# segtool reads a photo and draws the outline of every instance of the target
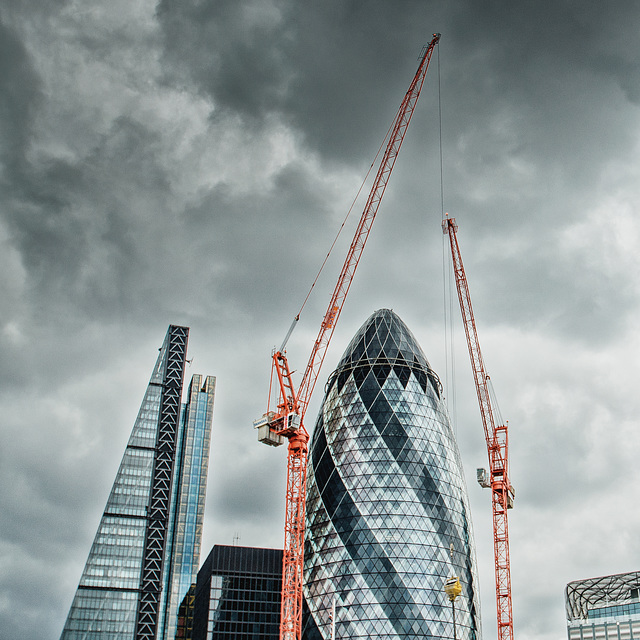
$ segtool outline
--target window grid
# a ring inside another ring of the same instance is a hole
[[[450,638],[453,634],[450,604],[443,591],[443,584],[453,570],[459,576],[465,590],[456,603],[457,636],[462,640],[475,640],[480,628],[477,578],[468,503],[460,456],[441,395],[440,383],[410,331],[392,311],[383,310],[373,315],[355,336],[330,379],[310,445],[305,566],[305,597],[312,613],[305,627],[318,638],[329,638],[331,605],[336,604],[336,638],[391,640],[412,637]],[[449,554],[450,542],[454,545],[453,568]]]

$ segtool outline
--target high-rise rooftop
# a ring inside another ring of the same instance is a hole
[[[450,639],[454,636],[451,605],[443,591],[444,581],[453,574],[459,576],[463,591],[455,605],[458,640],[474,640],[480,636],[480,615],[477,574],[469,505],[459,452],[443,400],[440,382],[410,330],[392,310],[376,311],[357,332],[329,380],[311,442],[309,457],[305,567],[305,599],[311,612],[305,628],[305,638],[330,638],[332,610],[335,610],[336,638],[395,640],[422,637]]]
[[[635,571],[626,573],[598,577],[575,581],[568,584],[565,591],[565,596],[568,636],[569,640],[598,640],[606,638],[618,640],[631,640],[640,637],[640,572]]]
[[[214,545],[198,574],[194,601],[193,640],[277,640],[279,633],[280,610],[282,579],[282,550],[233,546]]]

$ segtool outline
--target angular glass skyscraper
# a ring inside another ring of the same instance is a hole
[[[453,638],[452,607],[443,590],[445,580],[453,574],[459,576],[463,591],[455,603],[457,639],[476,640],[480,635],[480,615],[475,555],[467,494],[459,452],[441,394],[441,384],[409,329],[392,310],[381,310],[373,314],[354,337],[327,384],[326,393],[314,431],[309,453],[305,571],[305,599],[311,612],[305,626],[305,638],[331,638],[331,609],[335,608],[335,638],[376,639]]]
[[[206,492],[213,405],[215,389],[215,377],[207,376],[204,380],[200,374],[194,374],[191,379],[187,403],[183,405],[177,455],[178,464],[176,468],[172,496],[173,513],[169,523],[169,531],[166,555],[168,565],[165,570],[158,640],[171,640],[175,639],[180,603],[195,581],[199,567]]]
[[[215,378],[193,375],[187,403],[181,403],[188,334],[188,328],[171,325],[167,332],[102,517],[61,636],[61,640],[157,640],[174,637],[179,603],[196,577],[199,561],[215,383]]]

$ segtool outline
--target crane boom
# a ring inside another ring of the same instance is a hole
[[[288,439],[288,458],[285,521],[285,537],[283,555],[283,576],[280,631],[280,640],[302,640],[302,592],[306,489],[306,473],[309,435],[304,425],[304,417],[329,345],[380,204],[421,91],[433,51],[440,38],[440,34],[434,34],[432,39],[422,52],[418,69],[405,95],[396,115],[382,160],[341,271],[322,322],[298,391],[293,384],[284,346],[272,355],[272,366],[275,371],[279,390],[279,400],[274,411],[267,412],[261,419],[254,422],[260,442],[276,446]]]
[[[448,234],[452,257],[454,274],[481,415],[488,453],[490,469],[490,479],[486,479],[480,469],[478,479],[481,485],[491,489],[493,522],[498,640],[513,640],[513,628],[508,527],[507,510],[513,506],[514,490],[510,483],[508,473],[508,424],[496,425],[489,390],[489,377],[486,372],[477,332],[468,284],[457,239],[457,225],[454,219],[447,216],[442,222],[444,234]]]
[[[372,226],[418,100],[433,51],[440,38],[440,34],[433,34],[432,40],[422,53],[420,64],[399,108],[393,124],[387,145],[349,250],[315,342],[299,389],[298,400],[304,413],[310,399],[330,341]]]

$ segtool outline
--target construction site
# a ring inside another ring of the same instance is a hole
[[[333,335],[358,265],[416,106],[434,50],[440,39],[440,34],[435,34],[422,54],[418,69],[405,95],[392,125],[371,189],[335,287],[331,296],[300,383],[294,382],[286,353],[286,344],[300,317],[298,312],[280,348],[274,352],[270,391],[274,408],[254,422],[260,442],[274,447],[287,443],[287,477],[280,627],[280,640],[302,640],[303,588],[305,581],[305,550],[308,458],[310,435],[305,426],[306,410],[317,382],[327,348]],[[479,469],[477,478],[481,486],[490,490],[494,541],[497,626],[499,640],[514,640],[509,551],[508,510],[513,507],[515,492],[510,482],[508,464],[508,425],[497,423],[491,399],[489,377],[485,369],[467,279],[457,238],[457,223],[446,214],[442,222],[443,231],[449,238],[452,266],[487,448],[489,470]],[[409,614],[414,598],[404,603],[393,597],[386,602],[367,601],[374,608],[395,610],[394,605],[409,605],[403,616],[392,615],[388,621],[399,637],[410,637],[411,632],[431,637],[436,635],[429,625],[415,627]],[[331,639],[335,638],[335,606],[339,598],[344,606],[344,596],[338,586],[342,568],[322,588],[325,598],[311,611],[316,617],[330,609]],[[450,544],[452,570],[440,586],[451,602],[453,638],[457,637],[455,604],[463,589],[454,568],[454,540]],[[375,632],[364,630],[372,620],[361,606],[360,620],[349,621],[345,626],[353,626],[347,637],[391,637],[380,619]],[[380,346],[386,343],[383,336],[376,354],[365,358],[370,367],[383,367],[383,383],[395,364]],[[400,589],[389,574],[386,578],[386,594]],[[462,637],[474,638],[479,629],[469,622]],[[360,547],[367,547],[375,559],[375,547],[361,543],[356,553],[367,557]],[[435,566],[425,567],[422,583],[429,584],[428,571],[435,571]],[[335,588],[329,608],[326,599],[329,584]],[[426,610],[437,610],[438,600],[423,604]],[[468,601],[473,602],[474,596],[468,583],[465,588]],[[379,427],[382,439],[389,426],[389,422]],[[394,451],[396,459],[405,452],[404,445]],[[353,532],[341,533],[344,544]],[[445,621],[437,614],[432,623]],[[360,513],[364,509],[355,507],[353,512]],[[425,501],[433,500],[433,496],[424,496]],[[409,558],[410,565],[418,558]],[[363,423],[355,430],[365,429]],[[386,551],[386,557],[395,555]]]

